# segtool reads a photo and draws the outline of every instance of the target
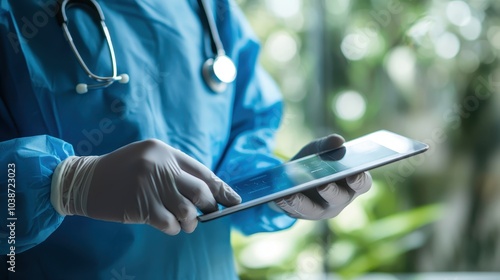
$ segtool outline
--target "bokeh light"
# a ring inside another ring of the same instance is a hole
[[[460,49],[460,42],[456,35],[450,32],[445,32],[438,37],[435,43],[435,48],[436,54],[442,58],[447,59],[451,59],[455,57],[458,53]]]
[[[298,47],[296,40],[286,31],[278,31],[271,34],[267,40],[265,44],[265,50],[269,53],[269,57],[278,62],[283,63],[289,62],[291,60],[297,55]]]
[[[482,25],[478,18],[472,17],[468,23],[460,27],[460,33],[462,37],[470,41],[476,40],[480,35],[482,30]]]
[[[335,114],[340,118],[344,120],[350,121],[354,121],[360,119],[364,114],[366,110],[366,103],[363,97],[358,92],[351,90],[345,91],[338,94],[337,98],[333,100],[332,108]]]
[[[411,87],[414,82],[416,62],[416,58],[414,52],[410,48],[406,47],[397,47],[392,50],[388,55],[386,61],[386,68],[390,78],[394,83],[402,88],[407,89]]]
[[[458,26],[463,26],[467,24],[471,18],[471,13],[469,5],[463,1],[452,1],[447,4],[446,10],[446,14],[449,21],[454,24]]]
[[[302,1],[300,0],[266,0],[266,5],[268,8],[275,16],[283,18],[289,18],[297,15],[301,9],[302,5]]]
[[[269,238],[265,239],[261,239],[257,240],[243,250],[240,255],[241,261],[244,266],[251,268],[256,268],[268,266],[273,265],[279,262],[283,259],[289,254],[291,249],[288,245],[286,240],[273,238]]]
[[[352,33],[344,37],[341,43],[341,50],[344,55],[347,59],[355,61],[355,60],[359,60],[365,57],[370,47],[370,39],[366,33],[358,32]]]

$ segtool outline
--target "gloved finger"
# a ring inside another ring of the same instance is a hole
[[[178,187],[178,191],[185,197],[189,200],[199,209],[204,213],[209,213],[217,210],[218,208],[217,203],[211,191],[205,182],[196,177],[184,172],[184,174],[177,179],[177,185],[183,187]]]
[[[182,169],[192,175],[198,178],[206,183],[213,195],[216,201],[225,206],[232,206],[241,203],[241,197],[230,187],[219,178],[209,169],[199,162],[183,153],[179,151],[176,151],[179,153],[178,162]]]
[[[216,200],[221,204],[228,207],[241,203],[241,197],[228,185],[218,177],[212,173],[212,182],[208,185],[212,192]]]
[[[343,145],[345,141],[343,137],[337,134],[330,134],[330,135],[317,139],[309,143],[302,148],[292,159],[292,160],[300,158],[309,155],[322,152],[323,151],[332,150],[339,147]]]
[[[185,197],[180,191],[185,188],[189,188],[194,187],[185,182],[186,178],[193,177],[176,166],[165,169],[165,173],[162,179],[166,182],[159,182],[159,186],[171,186],[169,187],[161,187],[157,188],[158,194],[165,208],[173,214],[184,231],[190,233],[196,228],[198,222],[197,219],[198,212],[194,204]]]
[[[346,178],[346,181],[349,187],[355,192],[355,196],[357,196],[366,192],[370,189],[372,184],[372,180],[371,176],[369,172],[363,172],[358,174],[350,176]]]
[[[198,227],[198,212],[192,203],[186,200],[178,205],[177,204],[177,209],[180,213],[176,215],[177,219],[181,225],[182,230],[188,233],[189,233],[193,232],[196,227],[197,225]]]
[[[276,205],[278,205],[282,209],[290,216],[295,218],[306,219],[311,219],[313,220],[320,219],[325,209],[320,205],[312,201],[312,200],[302,193],[297,193],[292,195],[282,198],[275,200]]]
[[[175,217],[179,223],[181,228],[186,232],[189,233],[193,232],[196,227],[198,223],[197,217],[198,213],[196,207],[187,199],[182,196],[175,199],[176,201],[172,203],[169,203],[166,207]]]
[[[149,215],[149,221],[145,222],[152,226],[169,235],[175,235],[179,233],[181,229],[180,224],[174,215],[167,210],[164,206],[158,203],[159,204],[152,206]]]
[[[339,182],[333,182],[321,186],[316,188],[316,189],[323,199],[327,201],[330,207],[336,207],[348,204],[352,200],[354,196],[354,191],[350,190],[347,186],[345,186]]]

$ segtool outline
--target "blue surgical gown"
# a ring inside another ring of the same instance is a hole
[[[157,138],[199,160],[227,182],[279,163],[272,153],[274,136],[282,114],[282,101],[277,87],[258,64],[259,44],[236,4],[223,0],[209,3],[227,55],[234,60],[238,70],[237,80],[221,93],[209,91],[202,78],[201,67],[206,59],[213,56],[207,28],[204,24],[196,0],[185,1],[141,0],[100,1],[116,54],[118,73],[126,73],[131,77],[128,84],[118,83],[80,95],[75,92],[76,83],[96,83],[85,74],[71,50],[56,19],[58,8],[55,0],[1,0],[0,13],[0,182],[0,217],[1,279],[237,279],[230,241],[230,229],[234,228],[246,234],[284,229],[293,224],[294,220],[265,206],[256,207],[228,217],[200,224],[193,234],[166,235],[147,225],[134,225],[106,222],[78,216],[59,216],[50,203],[51,176],[57,165],[69,156],[103,155],[132,142],[150,138]],[[68,10],[68,24],[74,41],[85,62],[94,73],[109,77],[112,70],[106,42],[93,14],[87,8],[74,6]],[[7,239],[11,232],[7,225],[8,182],[15,183],[15,238]],[[15,273],[9,272],[6,254],[10,254],[10,246],[15,246]],[[8,165],[16,170],[8,172]]]

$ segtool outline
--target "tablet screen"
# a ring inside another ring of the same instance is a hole
[[[250,179],[230,184],[233,189],[242,197],[242,203],[258,198],[282,191],[295,186],[303,184],[315,179],[318,179],[383,158],[397,154],[398,153],[371,141],[367,140],[354,145],[333,150],[320,155],[316,155],[295,161],[269,169],[257,176]]]
[[[381,130],[350,141],[337,149],[301,158],[263,171],[253,177],[228,183],[242,197],[242,203],[234,206],[203,215],[198,217],[200,221],[207,221],[282,197],[299,192],[331,182],[399,160],[424,152],[428,149],[428,145],[388,131]]]

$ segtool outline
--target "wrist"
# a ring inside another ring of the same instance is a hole
[[[58,164],[52,176],[51,187],[51,193],[50,197],[51,203],[54,208],[59,214],[63,216],[68,215],[72,215],[64,210],[63,200],[62,198],[65,191],[63,187],[63,182],[68,170],[70,167],[72,162],[78,158],[77,156],[70,156]]]
[[[55,210],[62,215],[81,215],[86,216],[87,208],[87,197],[94,170],[100,157],[96,156],[87,156],[85,157],[71,156],[61,162],[56,168],[52,176],[51,189],[51,202]]]

